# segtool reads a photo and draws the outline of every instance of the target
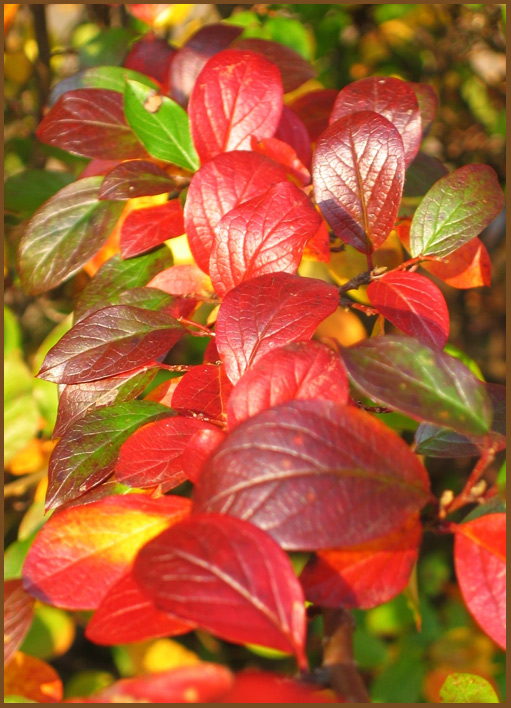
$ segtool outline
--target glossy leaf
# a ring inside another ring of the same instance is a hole
[[[330,116],[337,98],[339,91],[335,89],[318,89],[302,95],[290,104],[290,108],[298,115],[306,127],[312,142],[316,142],[323,131],[328,128]]]
[[[146,151],[132,130],[127,124],[124,116],[122,96],[116,92],[103,89],[79,89],[64,93],[42,120],[37,129],[37,136],[42,142],[78,155],[91,158],[123,160],[146,157]]]
[[[179,199],[173,199],[163,204],[132,211],[123,222],[120,231],[120,245],[122,258],[126,259],[136,256],[162,244],[166,240],[174,238],[183,234],[185,230],[183,216],[183,209]]]
[[[230,431],[245,420],[267,409],[288,401],[299,399],[324,399],[334,401],[341,405],[348,402],[348,385],[347,376],[339,356],[325,345],[311,341],[293,343],[269,352],[247,371],[236,384],[229,399],[227,410],[227,421]]]
[[[276,162],[280,164],[285,168],[289,175],[293,177],[298,184],[304,186],[310,184],[310,172],[298,158],[295,150],[288,144],[276,138],[268,138],[258,141],[255,137],[251,137],[251,147],[254,152],[258,152],[265,155]]]
[[[421,525],[417,516],[411,516],[404,526],[399,528],[383,537],[367,543],[344,548],[320,551],[305,567],[300,577],[306,599],[322,607],[339,608],[337,607],[369,609],[385,603],[404,590],[408,583],[411,572],[417,559],[422,533]]]
[[[99,66],[89,68],[78,72],[58,82],[52,89],[47,103],[51,106],[55,104],[59,98],[67,92],[79,89],[103,89],[111,91],[115,91],[122,94],[125,88],[127,80],[135,80],[155,90],[159,87],[154,80],[143,74],[125,67],[111,66]]]
[[[192,435],[201,429],[211,429],[213,425],[193,418],[177,417],[162,419],[145,425],[134,432],[122,445],[115,467],[115,476],[118,481],[129,486],[142,488],[151,487],[161,484],[167,490],[174,488],[187,479],[185,449]]]
[[[209,277],[200,268],[194,264],[182,264],[167,268],[156,274],[148,284],[148,286],[160,289],[165,292],[176,295],[186,295],[197,294],[203,297],[206,297],[211,294],[211,285]]]
[[[443,703],[468,703],[472,704],[479,703],[500,703],[492,685],[484,678],[480,676],[467,673],[451,673],[446,679],[440,690],[440,697]]]
[[[194,144],[202,165],[220,153],[250,148],[250,139],[253,134],[259,139],[272,136],[277,128],[282,110],[282,82],[277,67],[255,52],[227,49],[212,57],[202,69],[192,92],[189,104],[190,128]]]
[[[221,703],[286,703],[290,704],[313,703],[332,703],[339,702],[334,698],[325,694],[319,690],[319,687],[273,673],[249,669],[236,674],[233,687],[226,694],[221,696]]]
[[[293,110],[287,106],[284,106],[282,112],[274,137],[290,145],[295,151],[300,161],[309,169],[311,165],[312,154],[309,134],[303,122]]]
[[[131,567],[138,550],[148,541],[189,514],[190,504],[186,498],[166,496],[154,499],[142,494],[132,494],[124,496],[114,496],[86,505],[60,511],[52,515],[40,531],[30,550],[24,565],[24,586],[27,591],[43,602],[67,609],[95,609],[109,590]]]
[[[24,591],[21,580],[15,579],[4,581],[4,665],[8,663],[15,653],[21,644],[32,623],[34,599]]]
[[[179,412],[190,415],[203,415],[209,419],[215,419],[225,423],[227,403],[233,387],[231,382],[227,376],[223,365],[218,366],[210,365],[197,365],[184,375],[178,384],[172,397],[172,408]]]
[[[172,191],[177,186],[172,177],[155,163],[145,160],[129,160],[118,165],[108,172],[100,187],[98,198],[104,200],[125,200],[145,196],[152,196]]]
[[[124,205],[106,201],[98,201],[98,190],[102,180],[98,177],[91,177],[74,182],[65,187],[43,204],[30,221],[20,242],[18,254],[18,268],[23,288],[28,294],[39,294],[57,286],[80,270],[85,263],[98,251],[112,230],[122,211]]]
[[[162,637],[179,635],[189,632],[194,626],[172,618],[168,614],[156,609],[154,604],[140,589],[133,579],[132,573],[128,572],[113,584],[103,597],[86,629],[86,637],[95,644],[114,645],[138,642],[148,639]]]
[[[136,81],[128,81],[124,93],[124,109],[127,121],[139,139],[151,156],[194,172],[199,166],[197,155],[191,139],[188,117],[185,111],[176,103],[168,97],[161,97],[161,104],[155,112],[151,112],[149,99],[156,94],[153,90]]]
[[[79,322],[49,351],[38,374],[39,378],[57,383],[82,383],[123,373],[139,366],[147,364],[170,349],[186,332],[185,328],[175,319],[166,314],[127,305],[118,305],[105,308],[92,313]]]
[[[335,102],[330,119],[330,124],[357,111],[373,111],[388,119],[398,130],[404,144],[405,164],[410,164],[418,152],[422,137],[421,115],[417,98],[413,88],[409,83],[393,77],[368,77],[349,84],[340,91]]]
[[[201,168],[194,176],[189,187],[184,211],[185,217],[185,226],[191,251],[198,266],[205,272],[209,273],[209,261],[215,235],[215,229],[222,217],[235,207],[250,199],[261,195],[274,185],[287,179],[285,169],[265,157],[248,151],[236,151],[219,155]]]
[[[438,98],[435,90],[432,85],[425,83],[420,83],[410,82],[408,85],[412,88],[416,96],[418,102],[421,119],[422,136],[425,137],[428,133],[431,126],[435,118],[438,106]]]
[[[365,543],[388,533],[401,526],[426,503],[429,497],[429,483],[425,469],[398,435],[368,414],[351,406],[341,406],[326,400],[295,400],[264,411],[240,424],[216,450],[199,478],[194,499],[194,510],[201,512],[217,512],[242,518],[262,528],[287,550],[314,550]]]
[[[315,68],[299,54],[291,48],[280,43],[255,37],[244,37],[233,43],[233,48],[240,50],[248,50],[260,54],[278,67],[282,81],[284,94],[294,90],[316,75]]]
[[[421,275],[404,271],[389,273],[371,282],[368,287],[367,293],[372,305],[389,321],[404,332],[414,337],[419,341],[429,346],[442,349],[447,342],[449,334],[449,313],[445,299],[438,287],[427,278]]]
[[[456,526],[455,534],[454,558],[456,574],[465,603],[475,619],[485,632],[501,647],[505,649],[506,643],[506,518],[505,513],[489,514]]]
[[[167,248],[161,248],[133,260],[123,260],[120,255],[115,255],[103,264],[92,279],[82,291],[76,304],[74,312],[75,322],[79,321],[90,308],[97,305],[113,304],[111,300],[127,290],[144,286],[162,270],[171,266],[173,261],[171,251]]]
[[[447,256],[477,236],[499,213],[504,205],[504,198],[495,172],[490,166],[477,164],[462,167],[437,181],[421,202],[413,217],[410,234],[411,256],[428,255]]]
[[[445,262],[422,262],[422,267],[430,273],[452,287],[464,289],[491,285],[491,262],[489,254],[484,244],[479,238],[475,237],[447,256]]]
[[[192,435],[187,444],[182,457],[186,460],[186,474],[189,480],[195,484],[199,478],[205,465],[214,451],[225,438],[226,434],[221,430],[215,426],[208,426],[200,429]]]
[[[305,610],[303,594],[287,556],[269,536],[245,521],[217,514],[201,514],[193,516],[158,536],[142,548],[135,561],[134,576],[144,592],[153,598],[157,607],[235,643],[256,643],[296,654],[300,667],[307,666],[304,653],[305,631]],[[213,602],[215,606],[215,612],[210,611]]]
[[[171,318],[187,317],[194,309],[196,304],[195,300],[174,297],[158,289],[150,287],[138,287],[119,292],[110,296],[108,305],[119,305],[128,306],[149,311],[157,311]],[[83,320],[99,310],[105,309],[106,303],[98,302],[86,311],[81,320]]]
[[[359,389],[377,403],[388,406],[417,420],[449,427],[461,433],[483,435],[489,430],[492,417],[491,405],[483,383],[459,360],[435,349],[430,348],[409,337],[397,335],[386,335],[364,341],[352,347],[343,349],[342,354],[349,375]]]
[[[384,117],[374,112],[362,111],[341,118],[333,123],[318,139],[312,169],[315,199],[324,217],[337,236],[363,253],[370,253],[384,242],[394,225],[400,204],[404,180],[404,155],[402,141],[397,129]]]
[[[321,218],[308,197],[297,187],[289,182],[280,182],[261,195],[243,203],[226,214],[217,225],[209,266],[212,283],[218,295],[222,297],[239,284],[267,273],[282,272],[296,272],[306,243],[315,235],[321,223]]]
[[[32,702],[47,704],[58,703],[62,700],[63,692],[62,682],[54,668],[47,663],[37,658],[18,651],[4,668],[4,695],[20,695]]]
[[[173,415],[169,409],[157,403],[141,401],[130,401],[107,407],[91,412],[70,427],[60,439],[53,451],[49,464],[49,479],[46,503],[47,509],[57,508],[64,503],[79,497],[109,477],[113,472],[122,443],[138,428],[146,423]]]
[[[310,339],[319,323],[335,311],[338,304],[338,293],[336,288],[322,281],[284,273],[262,275],[245,282],[230,291],[224,299],[219,309],[216,326],[216,345],[228,376],[234,384],[258,359],[271,350],[295,341]]]

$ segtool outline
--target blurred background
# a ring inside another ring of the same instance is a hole
[[[438,115],[421,149],[445,163],[450,170],[476,162],[492,165],[505,189],[505,4],[373,4],[139,5],[4,5],[4,69],[5,335],[5,414],[6,578],[19,577],[22,561],[38,528],[44,523],[42,512],[48,458],[53,446],[51,436],[57,408],[56,386],[33,378],[46,352],[69,327],[74,299],[89,277],[83,272],[53,291],[34,298],[22,293],[16,271],[15,249],[26,222],[44,200],[77,177],[89,161],[39,143],[34,134],[53,84],[85,67],[122,64],[133,42],[150,30],[179,47],[202,25],[223,20],[244,26],[245,36],[268,38],[288,45],[314,64],[318,75],[299,92],[323,87],[339,89],[355,80],[377,74],[433,84],[439,99]],[[375,702],[439,702],[438,690],[449,670],[476,673],[491,680],[504,700],[504,655],[474,624],[463,605],[453,575],[451,538],[427,535],[417,573],[406,592],[374,610],[356,612],[355,655]],[[285,673],[294,671],[290,658],[228,644],[199,633],[174,640],[162,639],[113,649],[97,647],[84,640],[85,613],[70,613],[39,604],[34,622],[21,650],[51,662],[65,681],[66,695],[86,695],[119,676],[139,675],[205,659],[225,663],[235,669],[253,665]],[[492,259],[492,286],[460,291],[436,281],[446,297],[451,317],[451,344],[466,354],[466,361],[489,382],[505,382],[505,217],[503,212],[481,236]],[[457,490],[473,461],[464,458],[431,465],[434,486]],[[320,618],[311,622],[313,665],[321,656]],[[357,339],[357,324],[346,321],[347,338]],[[490,473],[496,476],[502,463],[500,457]],[[181,356],[193,359],[194,352],[177,352]],[[30,173],[30,190],[25,189],[27,169]]]

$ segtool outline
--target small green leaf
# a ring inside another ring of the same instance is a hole
[[[185,110],[174,101],[167,97],[162,97],[162,102],[160,106],[155,112],[151,112],[144,107],[147,100],[154,95],[154,91],[137,81],[128,81],[124,93],[124,104],[126,120],[149,153],[156,158],[176,165],[191,171],[196,171],[199,166],[199,160],[191,138],[188,115]]]
[[[127,68],[115,66],[101,66],[83,70],[61,81],[54,86],[51,92],[48,103],[50,107],[57,101],[59,97],[68,91],[83,88],[94,88],[111,90],[120,93],[124,93],[127,80],[134,80],[155,90],[159,87],[157,84],[147,76],[138,72]]]
[[[452,673],[446,679],[440,690],[440,696],[443,703],[499,703],[498,697],[490,683],[485,679],[479,676],[466,673]]]

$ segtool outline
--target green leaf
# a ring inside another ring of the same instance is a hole
[[[129,29],[121,27],[115,27],[111,28],[103,28],[94,36],[79,48],[79,57],[81,66],[121,65],[129,49],[129,45],[136,37],[136,33]]]
[[[7,548],[4,554],[4,580],[17,579],[22,578],[22,568],[24,560],[35,538],[36,534],[34,532],[32,535],[22,540],[16,540]]]
[[[48,102],[49,106],[53,105],[61,95],[68,91],[83,88],[95,88],[112,90],[120,93],[124,93],[127,80],[134,80],[157,91],[158,86],[153,80],[141,73],[127,68],[115,66],[101,66],[83,70],[61,81],[54,86],[51,92]]]
[[[14,350],[4,360],[4,464],[8,463],[16,453],[20,452],[30,441],[38,430],[39,412],[33,396],[33,378],[29,369],[22,359],[19,350]]]
[[[96,254],[113,229],[123,209],[123,203],[98,200],[98,191],[103,178],[95,176],[79,180],[65,187],[47,201],[36,213],[30,221],[20,242],[18,254],[18,263],[21,282],[25,291],[30,294],[38,294],[54,288],[81,269],[86,262]]]
[[[124,93],[124,104],[126,120],[151,156],[176,165],[191,171],[196,171],[199,167],[199,160],[193,144],[190,132],[188,115],[185,110],[174,101],[167,97],[162,97],[161,106],[153,113],[149,112],[144,106],[148,98],[155,94],[151,89],[136,81],[128,81]]]
[[[68,613],[59,608],[42,605],[35,605],[33,621],[19,650],[44,661],[50,660],[60,655],[69,648],[69,644],[73,641],[75,633],[75,625]]]
[[[452,673],[446,679],[440,690],[440,696],[443,703],[499,703],[498,697],[490,683],[485,679],[479,676],[467,673]]]
[[[30,699],[21,696],[15,695],[11,695],[9,696],[5,696],[4,699],[4,703],[37,703],[37,701],[34,701]]]
[[[4,182],[4,208],[8,211],[14,212],[24,218],[31,216],[44,202],[73,181],[75,177],[67,172],[38,169],[26,169],[11,176]]]
[[[21,331],[16,317],[10,308],[4,306],[4,357],[15,350],[21,350],[22,346],[21,339]]]
[[[498,473],[497,480],[497,485],[499,493],[502,499],[506,500],[506,461],[505,459]]]
[[[488,226],[504,207],[504,197],[495,171],[487,165],[475,164],[462,167],[438,180],[425,196],[414,215],[410,232],[410,246],[412,256],[427,255],[447,256],[478,235]]]

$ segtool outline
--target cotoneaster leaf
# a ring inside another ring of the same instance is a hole
[[[111,66],[101,66],[97,67],[93,67],[80,71],[75,74],[60,81],[52,89],[48,101],[48,105],[53,106],[59,98],[67,92],[79,89],[103,89],[111,91],[115,91],[121,94],[124,92],[127,80],[134,80],[147,86],[154,90],[158,90],[158,84],[152,79],[144,74],[125,67]]]
[[[255,697],[259,703],[287,703],[291,704],[312,703],[331,703],[342,702],[332,696],[330,692],[319,691],[317,686],[274,673],[260,671],[260,670],[249,669],[236,674],[233,687],[225,694],[221,696],[221,703],[250,703]]]
[[[122,258],[127,259],[141,254],[161,244],[166,240],[174,238],[183,234],[185,230],[183,216],[183,209],[179,199],[173,199],[163,204],[134,210],[124,219],[120,231],[120,246]]]
[[[291,103],[290,107],[299,117],[306,127],[312,142],[316,142],[321,134],[329,126],[329,119],[339,92],[337,89],[316,89],[300,96]]]
[[[311,145],[311,139],[303,122],[292,109],[284,105],[278,126],[274,136],[275,138],[284,142],[291,146],[295,151],[299,159],[306,168],[310,169],[312,156]]]
[[[33,619],[33,612],[34,598],[27,594],[23,588],[21,579],[11,579],[4,582],[4,665],[8,663],[19,647],[29,629]]]
[[[424,269],[450,286],[461,289],[466,289],[491,285],[491,260],[487,248],[479,238],[475,237],[447,256],[445,262],[425,262],[421,264]]]
[[[231,382],[227,376],[223,365],[218,366],[210,365],[199,365],[194,367],[181,378],[172,396],[172,409],[185,414],[202,416],[225,423],[227,403],[233,387]]]
[[[435,90],[432,85],[425,83],[408,82],[408,84],[413,90],[416,96],[419,108],[421,119],[422,137],[426,136],[435,118],[438,106],[438,98]]]
[[[149,287],[157,288],[170,294],[179,295],[188,295],[197,294],[203,297],[206,297],[211,294],[212,288],[210,280],[207,274],[202,271],[199,267],[192,263],[176,265],[166,269],[156,274],[148,284]]]
[[[152,196],[172,191],[176,186],[175,180],[164,170],[156,164],[147,160],[138,159],[125,161],[115,167],[106,174],[98,194],[98,199],[121,200],[126,200],[143,196]]]

